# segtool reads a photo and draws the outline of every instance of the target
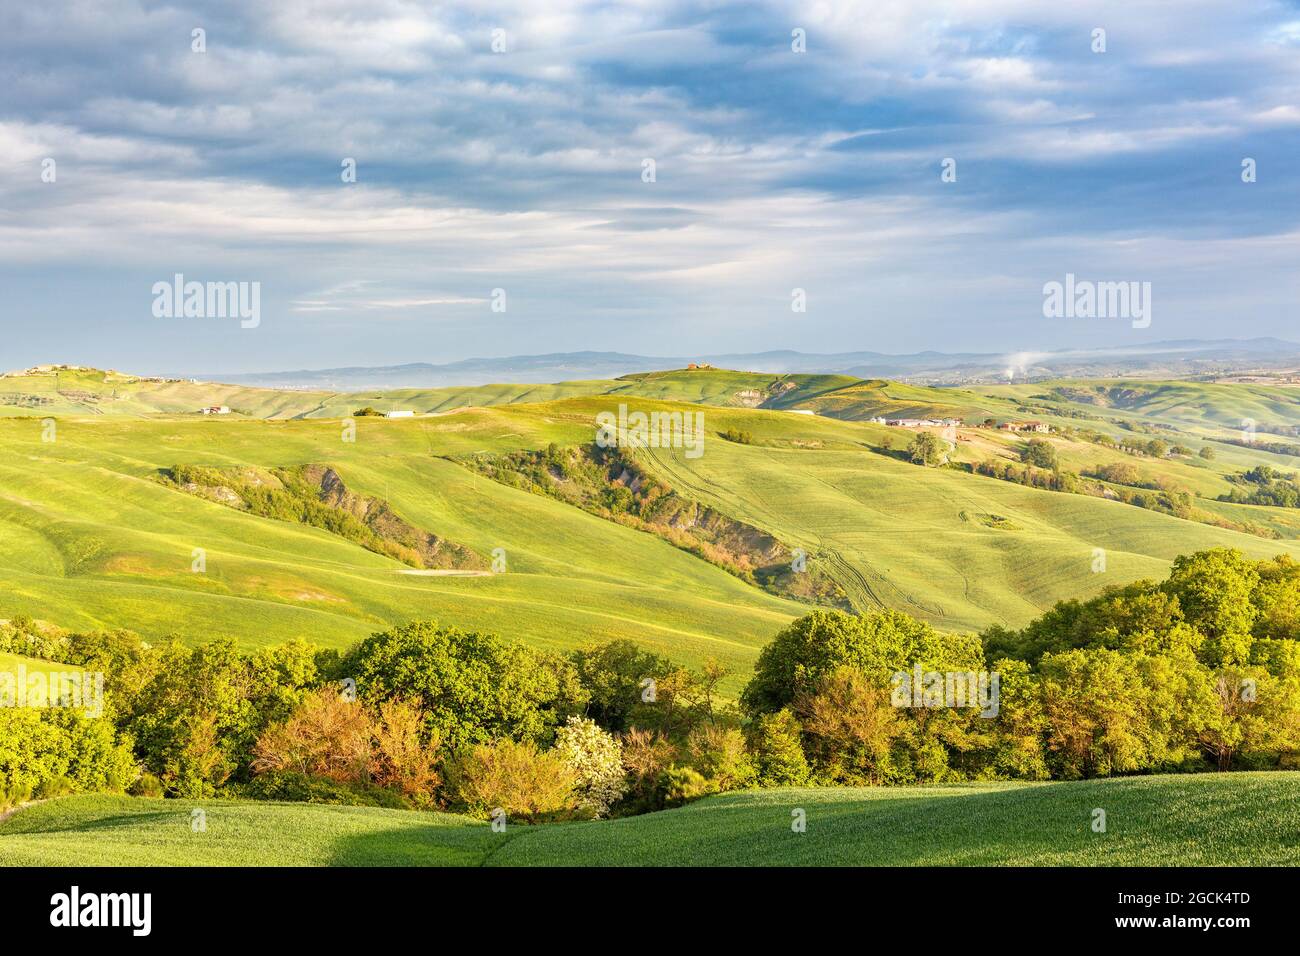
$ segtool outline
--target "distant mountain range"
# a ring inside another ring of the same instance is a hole
[[[725,368],[770,372],[846,374],[862,378],[885,378],[935,385],[952,385],[1067,377],[1100,377],[1123,376],[1193,378],[1258,369],[1262,371],[1300,367],[1300,345],[1271,337],[1245,340],[1184,340],[1159,342],[1140,347],[1017,353],[943,353],[934,351],[897,355],[865,351],[825,354],[805,353],[791,350],[682,356],[647,356],[614,352],[587,351],[493,358],[473,358],[444,364],[414,363],[390,366],[200,375],[202,379],[257,386],[351,390],[375,388],[420,388],[496,383],[544,383],[588,379],[608,379],[632,373],[683,367],[694,362]]]

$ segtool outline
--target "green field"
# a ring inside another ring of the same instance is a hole
[[[1098,445],[1052,438],[1064,464],[1075,471],[1126,460],[1144,474],[1191,490],[1203,512],[1273,530],[1274,540],[1092,497],[1055,493],[952,470],[917,468],[899,454],[911,435],[864,420],[878,414],[1021,417],[1057,385],[995,386],[980,390],[926,388],[835,376],[797,376],[708,370],[652,373],[606,382],[432,390],[344,395],[142,380],[89,370],[0,380],[0,402],[41,393],[49,405],[6,405],[0,428],[0,616],[23,614],[70,628],[129,627],[152,640],[175,636],[190,643],[225,636],[252,647],[300,637],[338,648],[396,622],[427,617],[555,649],[626,637],[689,665],[715,656],[733,668],[724,692],[738,691],[760,647],[808,606],[770,594],[651,535],[492,481],[452,459],[591,442],[596,414],[628,401],[641,410],[704,411],[708,452],[697,459],[666,448],[636,452],[643,465],[681,494],[768,532],[836,579],[858,610],[895,607],[951,630],[1023,624],[1063,598],[1091,596],[1108,584],[1164,575],[1173,556],[1211,547],[1235,547],[1253,557],[1300,553],[1300,511],[1215,502],[1232,471],[1287,458],[1218,442],[1216,460],[1134,458]],[[324,530],[252,515],[183,492],[159,479],[175,464],[268,468],[328,463],[358,493],[385,499],[404,520],[488,558],[501,548],[506,574],[427,576]],[[1077,401],[1074,410],[1184,430],[1166,437],[1201,445],[1233,418],[1234,402],[1262,417],[1283,415],[1297,390],[1145,383],[1101,406]],[[985,429],[964,429],[952,457],[965,462],[1016,455],[1022,439]],[[394,420],[349,417],[350,408],[414,407],[422,417]],[[1036,418],[1133,437],[1114,421],[1038,414]],[[209,418],[181,411],[220,401],[245,414]],[[752,434],[750,445],[722,440],[727,428]],[[1092,573],[1094,548],[1107,552],[1106,573]],[[1201,400],[1213,405],[1198,417],[1188,407]],[[202,549],[205,571],[194,572],[195,549]]]
[[[1300,865],[1300,775],[1285,773],[1235,773],[1124,778],[1070,783],[953,785],[919,788],[769,790],[716,796],[678,809],[612,821],[534,826],[510,825],[500,834],[485,824],[450,815],[349,807],[79,796],[28,806],[0,824],[0,863],[11,865],[405,865],[409,866],[976,865],[1037,866]],[[806,832],[794,833],[791,825],[796,809],[806,813]],[[203,809],[207,830],[194,832],[191,811]],[[1095,809],[1106,811],[1105,833],[1092,831]]]

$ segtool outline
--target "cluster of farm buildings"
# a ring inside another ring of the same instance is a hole
[[[920,419],[908,418],[892,418],[878,416],[869,420],[873,423],[892,427],[913,428],[932,428],[963,427],[963,419],[953,418]],[[1007,421],[996,426],[998,430],[1013,432],[1030,432],[1047,433],[1051,431],[1051,427],[1043,421]]]

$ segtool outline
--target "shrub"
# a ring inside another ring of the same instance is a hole
[[[127,791],[134,796],[153,798],[163,797],[165,789],[161,780],[155,775],[148,773],[142,773]]]
[[[28,794],[53,781],[65,777],[76,791],[123,791],[134,779],[137,773],[128,744],[119,741],[111,724],[103,718],[90,718],[71,708],[0,707],[0,789],[16,792],[24,789]]]
[[[619,741],[598,726],[593,720],[571,716],[565,725],[558,729],[554,751],[576,774],[576,789],[581,807],[596,816],[604,816],[628,788],[622,762],[622,747]]]
[[[442,780],[438,768],[440,739],[435,735],[425,740],[425,719],[421,710],[410,702],[395,700],[381,703],[373,725],[373,747],[370,760],[370,776],[376,784],[393,788],[401,793],[416,807],[429,807],[434,805]]]
[[[772,714],[766,714],[757,718],[750,727],[749,746],[755,764],[758,783],[763,786],[798,786],[806,784],[809,778],[809,768],[800,742],[801,728],[798,721],[787,708]]]
[[[447,765],[447,787],[452,800],[459,808],[476,817],[486,818],[497,808],[504,810],[508,818],[521,818],[527,822],[567,818],[576,815],[580,802],[576,790],[578,779],[576,772],[557,755],[540,751],[532,741],[519,742],[503,739],[493,744],[481,743],[463,748]]]
[[[240,798],[305,803],[380,807],[394,809],[408,809],[409,805],[399,793],[362,781],[341,781],[287,770],[262,773],[248,783],[238,786],[234,791]]]
[[[714,791],[725,792],[753,786],[757,780],[757,773],[747,750],[743,733],[737,728],[726,728],[707,724],[696,728],[688,737],[686,746],[691,758],[691,765],[705,777]]]
[[[333,689],[322,689],[308,697],[286,722],[268,728],[253,747],[253,772],[288,771],[322,777],[341,782],[367,779],[373,729],[371,719],[359,702],[346,700]]]
[[[64,774],[44,779],[33,791],[33,798],[40,800],[54,799],[74,793],[77,789],[75,783]]]
[[[663,783],[665,774],[676,758],[677,749],[670,740],[649,731],[641,729],[632,729],[622,736],[622,752],[623,766],[627,774],[628,788],[626,799],[629,809],[640,811],[661,809],[664,801]]]
[[[665,807],[679,806],[687,802],[707,795],[716,791],[709,781],[694,768],[674,765],[665,770],[663,782]]]
[[[14,784],[7,786],[0,786],[0,813],[6,812],[17,807],[31,799],[33,789],[27,784]]]
[[[808,750],[819,779],[836,784],[882,783],[889,771],[890,751],[894,736],[898,733],[898,712],[891,704],[888,694],[883,688],[870,684],[861,673],[850,668],[840,668],[822,678],[814,692],[805,691],[796,698],[794,710],[810,743]]]

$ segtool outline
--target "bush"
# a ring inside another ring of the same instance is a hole
[[[370,761],[370,776],[376,784],[396,789],[418,808],[434,806],[442,779],[438,769],[440,740],[436,735],[426,738],[424,731],[425,717],[418,707],[405,701],[395,700],[381,703],[373,723],[373,744]]]
[[[809,743],[808,751],[820,781],[838,784],[878,784],[884,782],[890,770],[890,751],[894,738],[898,733],[898,711],[893,707],[885,690],[868,682],[860,672],[848,667],[838,669],[822,678],[814,692],[804,692],[796,699],[794,707]]]
[[[327,778],[339,782],[367,780],[370,761],[371,741],[373,730],[371,719],[359,702],[345,700],[335,689],[323,689],[309,696],[285,723],[272,726],[261,735],[253,749],[253,772],[286,771]]]
[[[641,729],[633,729],[622,735],[622,748],[623,767],[627,774],[628,790],[625,798],[629,811],[640,812],[662,809],[664,802],[664,777],[669,767],[673,765],[677,755],[677,749],[670,740],[649,731]]]
[[[28,794],[59,778],[66,778],[78,792],[123,791],[135,778],[137,771],[128,746],[118,739],[111,724],[103,718],[90,718],[71,708],[0,707],[0,789],[16,792],[24,789]]]
[[[554,752],[576,773],[576,789],[581,807],[596,816],[604,816],[622,797],[627,788],[622,762],[622,748],[621,743],[588,718],[570,717],[565,725],[558,730]]]
[[[6,812],[17,807],[31,799],[33,789],[27,784],[15,784],[7,786],[0,786],[0,813]]]
[[[743,733],[738,729],[707,725],[703,725],[690,732],[686,746],[691,758],[691,765],[704,776],[713,791],[720,792],[742,789],[753,786],[757,780],[757,772],[747,751]]]
[[[750,727],[749,746],[756,767],[757,781],[761,786],[801,786],[809,781],[809,768],[800,742],[801,728],[798,721],[787,708],[776,713],[761,715]]]
[[[52,799],[68,795],[77,791],[77,785],[64,774],[44,779],[33,791],[34,798],[40,800]]]
[[[665,806],[673,807],[682,805],[688,801],[700,798],[716,791],[709,781],[693,768],[673,765],[666,770],[663,781]]]
[[[155,775],[148,773],[142,773],[127,791],[132,795],[140,797],[157,798],[163,797],[165,788],[161,780]]]
[[[497,808],[504,810],[508,818],[521,818],[527,822],[571,818],[578,815],[580,799],[577,793],[578,774],[557,755],[540,751],[534,743],[504,739],[492,744],[475,744],[462,749],[447,765],[447,788],[452,801],[463,811],[480,818],[486,818]]]
[[[323,804],[380,807],[394,809],[409,809],[410,805],[399,793],[362,781],[340,781],[293,771],[270,771],[256,777],[248,783],[234,788],[235,795],[246,799]]]

